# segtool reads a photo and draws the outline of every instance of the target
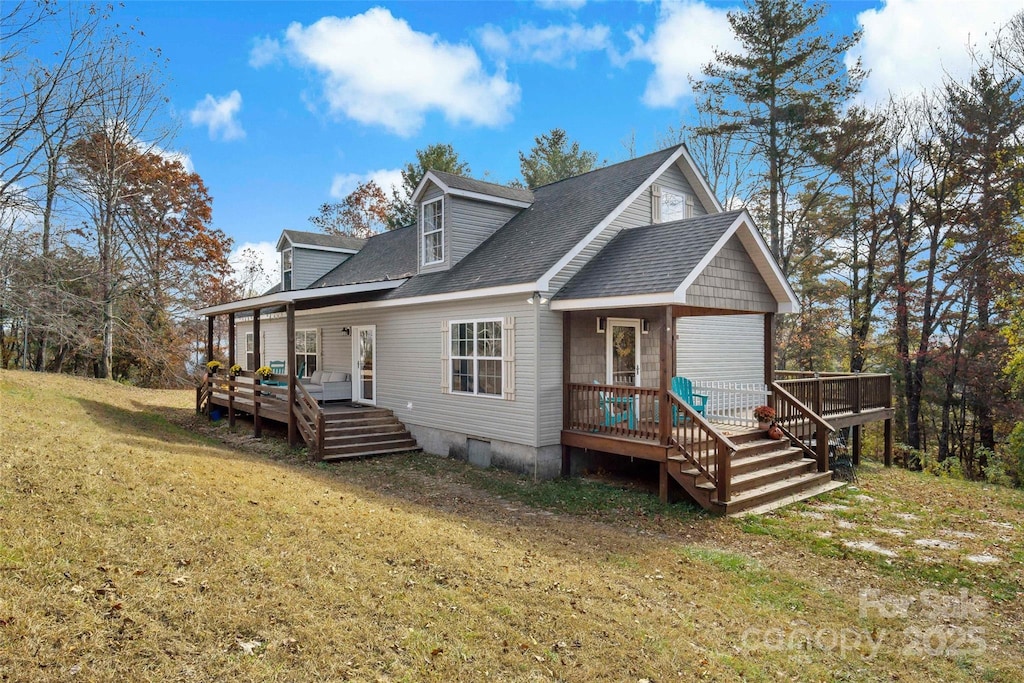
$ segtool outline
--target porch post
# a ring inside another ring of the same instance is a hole
[[[228,315],[228,343],[229,347],[228,354],[229,381],[228,394],[228,416],[229,426],[234,428],[236,419],[234,405],[235,388],[234,383],[238,379],[230,377],[230,368],[236,364],[236,344],[235,313],[231,311]]]
[[[884,467],[892,467],[893,443],[893,438],[892,419],[890,418],[884,421]]]
[[[659,438],[661,445],[668,446],[670,442],[671,430],[671,412],[668,397],[668,393],[671,386],[671,380],[675,370],[675,335],[673,310],[672,306],[666,306],[663,311],[661,331],[659,381]]]
[[[288,439],[290,447],[295,447],[298,441],[295,398],[296,387],[295,348],[295,303],[288,303],[286,309],[286,340],[287,352],[286,364],[288,375],[288,389],[287,393],[288,409]]]
[[[667,306],[663,309],[659,361],[660,365],[659,372],[659,440],[662,446],[666,447],[664,454],[665,459],[659,462],[659,497],[662,502],[667,503],[669,491],[669,477],[667,461],[667,448],[670,443],[672,425],[668,393],[671,386],[671,379],[675,372],[676,362],[675,333],[673,306]]]
[[[862,425],[854,425],[852,428],[852,464],[856,466],[860,465],[862,428]]]
[[[256,307],[253,311],[253,337],[254,371],[261,366],[260,331],[260,309]],[[259,414],[259,393],[258,389],[259,381],[259,375],[253,374],[253,412],[254,436],[260,438],[262,434],[262,426]]]
[[[214,352],[214,315],[209,315],[207,321],[206,359],[207,362],[214,360],[213,356]]]
[[[568,429],[571,421],[571,394],[569,386],[571,378],[571,352],[572,344],[571,321],[571,311],[564,311],[562,315],[562,334],[563,338],[562,353],[562,375],[563,389],[562,396],[563,430]],[[571,473],[571,448],[563,444],[561,458],[561,477],[569,477]]]
[[[764,383],[769,389],[767,404],[774,408],[775,404],[774,396],[770,391],[770,387],[774,381],[775,371],[775,359],[774,355],[775,345],[775,332],[774,313],[769,312],[765,314],[764,319]]]

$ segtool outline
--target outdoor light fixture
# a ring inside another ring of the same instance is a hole
[[[346,336],[351,336],[351,328],[346,326],[341,328],[341,333]]]
[[[641,320],[642,326],[642,334],[648,334],[650,330],[650,325],[648,320],[647,319],[643,319]]]
[[[549,300],[538,292],[534,292],[527,300],[527,304],[533,305],[539,298],[539,303],[542,305],[548,303]]]
[[[606,318],[601,317],[597,317],[596,330],[598,334],[603,334],[606,330]]]

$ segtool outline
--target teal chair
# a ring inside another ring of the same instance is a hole
[[[635,412],[635,400],[633,396],[624,396],[618,397],[599,390],[598,395],[603,427],[612,427],[621,423],[626,422],[629,430],[634,430],[636,421]]]
[[[286,371],[286,361],[270,361],[268,364],[274,375],[283,375]],[[287,383],[276,380],[267,380],[262,382],[263,384],[277,386],[283,386]]]
[[[694,410],[702,416],[705,416],[706,405],[708,396],[694,393],[692,381],[684,377],[677,376],[672,378],[671,387],[673,392],[684,401],[694,408]],[[677,407],[673,406],[673,425],[679,425],[679,416]]]

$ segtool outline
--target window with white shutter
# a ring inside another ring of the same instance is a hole
[[[504,398],[508,400],[514,400],[514,317],[445,322],[442,334],[444,349],[442,358],[445,368],[442,378],[442,391]]]

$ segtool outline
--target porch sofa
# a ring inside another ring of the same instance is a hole
[[[352,386],[350,373],[342,371],[322,370],[317,370],[307,379],[302,379],[301,383],[314,399],[320,402],[339,400],[352,400]]]

